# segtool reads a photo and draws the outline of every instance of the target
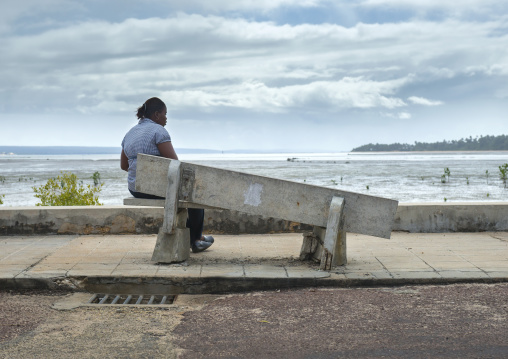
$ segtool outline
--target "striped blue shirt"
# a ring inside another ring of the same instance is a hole
[[[158,144],[171,141],[170,135],[164,127],[147,118],[143,118],[126,134],[122,142],[122,148],[128,159],[129,164],[128,173],[128,187],[131,191],[135,191],[136,170],[137,164],[137,157],[138,153],[160,156],[161,155],[157,146]]]

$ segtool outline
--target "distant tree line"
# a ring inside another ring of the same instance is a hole
[[[353,149],[352,152],[378,152],[401,151],[478,151],[501,150],[508,150],[508,135],[501,135],[499,136],[482,136],[474,138],[470,137],[464,139],[448,141],[444,140],[442,142],[428,143],[414,141],[416,142],[412,145],[403,143],[383,144],[374,144],[370,143]]]

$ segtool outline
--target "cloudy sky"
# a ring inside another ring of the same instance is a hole
[[[346,151],[369,142],[380,143],[453,140],[471,136],[508,134],[508,2],[503,0],[146,0],[0,0],[0,145],[44,145],[119,146],[126,131],[136,123],[135,111],[148,97],[159,96],[168,106],[168,128],[176,148],[239,149],[297,151]]]

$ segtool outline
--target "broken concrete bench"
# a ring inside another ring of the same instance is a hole
[[[385,238],[390,238],[393,221],[399,203],[394,200],[294,182],[194,164],[150,155],[139,154],[137,160],[136,191],[162,197],[164,200],[129,199],[123,203],[133,205],[164,205],[164,217],[163,224],[159,231],[152,260],[161,263],[171,263],[185,261],[190,256],[190,243],[189,230],[185,227],[187,215],[186,208],[208,208],[233,210],[249,214],[282,219],[314,226],[313,232],[305,235],[300,258],[313,258],[321,262],[320,268],[326,270],[347,263],[346,246],[346,232],[351,232]]]

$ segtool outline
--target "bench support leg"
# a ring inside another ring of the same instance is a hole
[[[329,215],[325,235],[323,239],[323,250],[321,256],[321,262],[320,269],[325,270],[330,270],[336,266],[344,265],[347,263],[346,246],[346,233],[344,229],[344,223],[345,213],[344,208],[345,202],[343,198],[339,197],[333,197],[330,207]]]
[[[169,234],[173,233],[173,231],[177,225],[177,213],[179,201],[178,197],[180,184],[180,162],[176,160],[172,160],[169,165],[168,174],[168,183],[166,191],[165,204],[164,216],[162,228],[162,232]],[[185,226],[181,227],[185,229]]]
[[[179,209],[176,216],[176,228],[174,228],[171,234],[165,233],[162,227],[160,230],[157,237],[157,241],[155,247],[152,257],[152,261],[159,263],[173,263],[185,261],[190,257],[190,232],[188,228],[186,228],[187,214],[187,209]]]
[[[325,270],[331,270],[333,267],[347,264],[346,245],[346,232],[344,229],[344,199],[340,197],[334,197],[331,202],[328,221],[326,228],[315,226],[312,233],[305,233],[300,255],[301,260],[311,259],[320,262],[320,269]]]

